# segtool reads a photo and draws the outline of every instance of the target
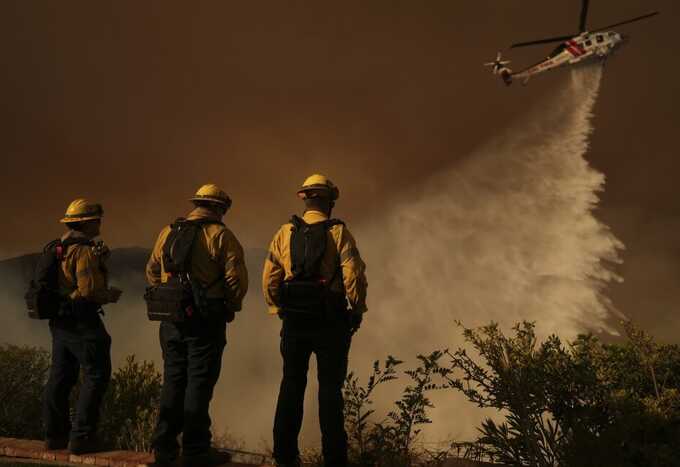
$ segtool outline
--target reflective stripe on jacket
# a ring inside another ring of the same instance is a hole
[[[321,262],[320,273],[321,277],[328,281],[333,280],[330,286],[331,290],[345,294],[352,309],[357,312],[366,312],[366,304],[367,282],[365,272],[366,267],[360,255],[353,237],[345,225],[333,225],[328,231],[329,237],[326,250]],[[263,291],[269,314],[277,314],[280,310],[278,303],[279,288],[282,281],[293,278],[290,249],[292,223],[287,223],[282,226],[272,240],[264,266],[263,275]],[[311,224],[329,220],[325,214],[314,210],[304,212],[303,219],[306,223]]]
[[[229,308],[234,311],[240,310],[248,288],[248,276],[244,256],[243,248],[233,233],[223,225],[216,223],[207,223],[202,226],[192,249],[190,275],[204,287],[213,284],[206,292],[206,297],[212,299],[224,298]],[[166,226],[160,233],[146,267],[146,276],[149,284],[156,285],[167,282],[168,276],[163,267],[162,261],[163,247],[171,230],[171,226]],[[187,216],[187,220],[207,220],[220,221],[210,211],[204,208],[196,208]],[[224,277],[223,281],[217,280]]]

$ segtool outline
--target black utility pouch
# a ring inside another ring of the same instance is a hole
[[[58,291],[48,289],[44,286],[36,284],[36,281],[31,281],[29,288],[24,297],[26,304],[29,318],[42,320],[51,319],[57,317],[63,300]]]
[[[147,287],[144,297],[147,305],[148,320],[155,321],[183,322],[186,318],[186,309],[191,306],[187,299],[186,291],[183,285],[178,281],[172,280],[164,284],[157,286]]]
[[[320,281],[291,280],[282,282],[280,289],[280,303],[283,310],[287,312],[293,312],[313,314],[320,314],[325,312],[327,307],[327,289],[324,283]]]

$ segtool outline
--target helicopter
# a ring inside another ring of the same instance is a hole
[[[590,31],[586,27],[590,0],[582,0],[581,11],[578,34],[572,35],[548,38],[512,44],[509,49],[559,42],[560,44],[543,60],[538,63],[518,72],[514,72],[507,66],[512,62],[503,59],[502,52],[498,52],[495,61],[483,64],[492,68],[493,75],[499,75],[505,84],[509,86],[516,79],[522,80],[522,84],[526,85],[530,78],[538,74],[558,68],[593,61],[604,61],[613,53],[628,41],[628,37],[610,29],[623,25],[644,20],[660,13],[656,11]]]

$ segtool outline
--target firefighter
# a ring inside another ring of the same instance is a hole
[[[177,437],[182,432],[182,462],[185,467],[217,465],[229,461],[229,456],[211,448],[209,405],[220,374],[223,351],[226,344],[226,326],[240,309],[248,287],[248,281],[243,248],[235,236],[221,221],[231,205],[231,199],[216,185],[209,184],[201,187],[191,200],[195,207],[187,216],[164,228],[158,238],[146,268],[147,279],[152,288],[160,286],[171,289],[177,275],[184,279],[177,284],[190,285],[190,306],[182,304],[180,309],[184,315],[181,319],[163,320],[160,325],[160,341],[164,362],[164,376],[158,420],[152,442],[157,465],[172,465],[178,460],[180,449]],[[154,307],[153,298],[147,298],[150,316]],[[183,263],[185,268],[178,271],[176,263]],[[187,255],[179,260],[182,251]]]
[[[326,466],[345,466],[347,462],[347,436],[344,429],[342,386],[346,376],[351,338],[360,326],[366,307],[366,288],[365,265],[361,258],[354,239],[343,222],[331,218],[331,213],[339,194],[337,187],[325,176],[316,174],[307,178],[298,192],[306,207],[302,218],[295,216],[276,233],[271,243],[263,274],[263,290],[269,313],[282,318],[281,351],[283,362],[283,373],[274,422],[274,456],[278,465],[291,466],[299,465],[298,437],[302,422],[304,397],[310,355],[315,353],[317,361],[319,388],[319,417],[321,426],[323,455]]]
[[[111,375],[110,338],[100,317],[103,305],[117,302],[122,292],[108,285],[105,263],[110,251],[100,242],[95,244],[94,239],[99,236],[103,211],[101,205],[88,202],[84,199],[77,199],[70,204],[61,223],[65,224],[67,231],[60,239],[60,252],[58,274],[59,293],[64,297],[59,314],[49,322],[52,339],[52,362],[44,399],[45,444],[47,449],[66,449],[70,437],[70,451],[75,454],[81,454],[101,449],[96,434],[100,408]],[[69,415],[69,398],[71,390],[76,383],[82,368],[83,378],[72,426]]]

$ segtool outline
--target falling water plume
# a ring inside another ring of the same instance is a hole
[[[517,124],[466,158],[464,162],[427,180],[420,189],[358,234],[369,268],[369,308],[363,338],[352,353],[354,367],[390,353],[407,359],[419,353],[462,344],[455,319],[472,328],[497,321],[505,331],[520,320],[536,321],[539,335],[555,333],[566,339],[588,330],[614,332],[609,323],[615,310],[603,291],[609,282],[621,280],[608,266],[618,261],[622,244],[594,214],[606,177],[591,167],[585,159],[592,127],[593,110],[601,80],[601,67],[575,69],[566,87]],[[441,412],[459,419],[462,405],[465,412],[477,410],[458,399],[452,408],[450,398],[434,415],[442,424]],[[439,426],[438,432],[452,427]]]

